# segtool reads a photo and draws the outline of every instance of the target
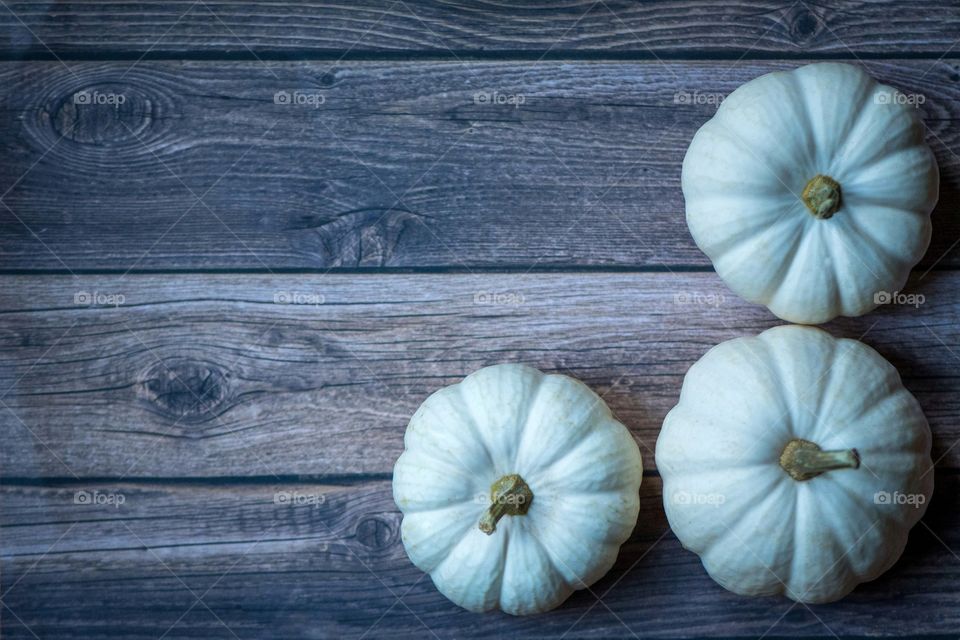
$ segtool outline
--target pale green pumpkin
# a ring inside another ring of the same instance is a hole
[[[404,438],[405,450],[395,465],[393,480],[394,500],[404,515],[401,529],[403,544],[412,562],[430,575],[437,588],[454,603],[475,612],[497,609],[516,615],[537,613],[556,607],[575,590],[585,588],[603,576],[614,563],[620,546],[633,531],[638,513],[642,465],[639,450],[626,428],[613,418],[605,403],[585,385],[565,375],[547,375],[528,366],[506,364],[484,368],[431,395],[412,417]]]
[[[694,136],[683,162],[682,180],[687,222],[693,238],[731,289],[746,299],[766,306],[776,315],[791,322],[817,324],[841,315],[858,316],[868,312],[904,286],[910,271],[927,250],[931,233],[930,214],[938,198],[939,177],[936,160],[926,142],[915,99],[877,82],[859,67],[837,63],[815,63],[792,71],[767,74],[742,85],[722,102],[716,113]]]
[[[710,576],[730,591],[746,595],[785,595],[800,602],[819,603],[836,600],[887,570],[901,556],[909,531],[922,517],[932,494],[931,432],[919,404],[903,386],[896,369],[874,350],[858,341],[834,338],[815,327],[785,326],[771,329],[756,337],[735,339],[716,346],[691,367],[684,380],[679,402],[667,415],[657,443],[656,461],[663,480],[664,505],[670,525],[684,547],[698,554]]]

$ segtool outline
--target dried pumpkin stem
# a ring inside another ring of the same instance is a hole
[[[841,185],[829,176],[818,174],[808,182],[801,194],[801,198],[814,217],[818,219],[828,219],[838,210],[841,204]]]
[[[856,449],[823,451],[816,443],[801,439],[793,439],[786,446],[781,454],[779,461],[781,466],[790,476],[799,481],[808,480],[828,471],[840,469],[857,469],[860,465],[860,458]]]
[[[529,487],[518,474],[512,474],[501,477],[491,485],[491,504],[480,520],[479,525],[480,530],[489,535],[493,533],[499,520],[506,515],[525,515],[529,509],[533,499],[533,494]]]

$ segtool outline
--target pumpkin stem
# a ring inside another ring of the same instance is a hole
[[[839,183],[829,176],[818,174],[809,181],[803,190],[801,198],[814,217],[818,219],[828,219],[838,210],[841,204],[841,189]]]
[[[498,521],[505,515],[522,515],[526,514],[533,499],[533,493],[523,479],[517,474],[512,474],[501,477],[491,485],[491,504],[479,522],[479,529],[488,535],[494,532]]]
[[[790,476],[799,481],[809,480],[827,471],[839,469],[857,469],[860,465],[860,458],[856,449],[823,451],[817,444],[801,439],[793,439],[786,446],[781,454],[779,461],[781,466]]]

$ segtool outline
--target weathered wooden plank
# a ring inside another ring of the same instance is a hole
[[[785,3],[768,0],[747,0],[718,4],[706,0],[650,2],[572,0],[561,4],[545,4],[420,0],[387,3],[368,0],[346,3],[273,1],[248,3],[165,0],[117,3],[47,2],[10,2],[0,19],[1,44],[9,55],[87,55],[155,53],[184,55],[201,52],[267,55],[272,52],[296,55],[315,54],[428,52],[465,55],[492,52],[591,52],[655,56],[720,54],[725,55],[869,54],[886,55],[899,52],[938,54],[952,49],[960,24],[960,10],[955,3],[912,0],[908,6],[890,0],[878,2]]]
[[[2,388],[0,464],[6,477],[177,477],[390,474],[410,415],[430,393],[485,365],[515,361],[579,377],[601,394],[639,441],[648,470],[653,468],[653,449],[663,417],[676,402],[685,370],[713,345],[733,337],[754,334],[779,322],[762,307],[747,304],[728,291],[714,273],[618,273],[614,274],[360,275],[145,275],[117,277],[8,276],[0,280]],[[826,325],[834,335],[861,338],[892,361],[927,413],[935,434],[934,454],[941,467],[960,467],[960,376],[960,325],[956,324],[958,271],[938,271],[910,285],[909,291],[926,297],[922,307],[888,305],[869,315]]]
[[[664,519],[659,476],[646,477],[641,488],[641,512],[636,529],[612,571],[588,592],[579,592],[550,615],[522,619],[500,614],[471,615],[445,600],[406,557],[399,538],[400,515],[392,502],[389,480],[371,481],[343,487],[318,484],[232,485],[71,483],[48,486],[4,486],[1,491],[3,552],[0,563],[5,579],[3,637],[32,637],[20,620],[41,638],[158,638],[169,630],[169,637],[393,637],[560,637],[660,637],[786,636],[809,637],[950,634],[960,625],[960,599],[954,586],[960,578],[960,560],[950,548],[960,548],[960,475],[939,474],[934,498],[923,524],[916,527],[905,555],[890,572],[838,603],[807,608],[778,598],[747,599],[726,592],[708,578],[695,555],[682,549]]]
[[[5,140],[5,160],[0,167],[0,269],[30,270],[133,269],[306,269],[394,267],[447,268],[610,265],[633,268],[709,264],[686,231],[679,180],[682,158],[694,131],[714,113],[716,100],[758,74],[796,66],[791,62],[488,63],[144,62],[0,63],[1,139]],[[958,265],[960,185],[960,128],[955,126],[960,108],[960,74],[952,60],[867,61],[869,71],[906,92],[924,96],[922,108],[944,174],[933,243],[923,265]]]

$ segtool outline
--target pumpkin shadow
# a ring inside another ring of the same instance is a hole
[[[940,180],[939,199],[931,215],[933,227],[931,242],[926,254],[920,264],[919,268],[922,272],[927,270],[932,265],[956,248],[954,244],[960,240],[960,218],[954,214],[960,207],[960,183],[955,183],[959,178],[944,171],[943,167],[948,165],[952,160],[947,153],[936,153],[938,162],[941,168],[940,173]]]
[[[913,270],[907,283],[904,287],[905,292],[911,294],[922,294],[927,300],[931,299],[931,293],[944,291],[947,287],[941,286],[941,281],[949,277],[950,270],[942,268],[952,266],[950,257],[960,251],[960,218],[952,214],[960,205],[960,189],[952,187],[942,188],[941,194],[947,193],[949,195],[942,196],[931,218],[933,226],[931,242],[923,258]]]

